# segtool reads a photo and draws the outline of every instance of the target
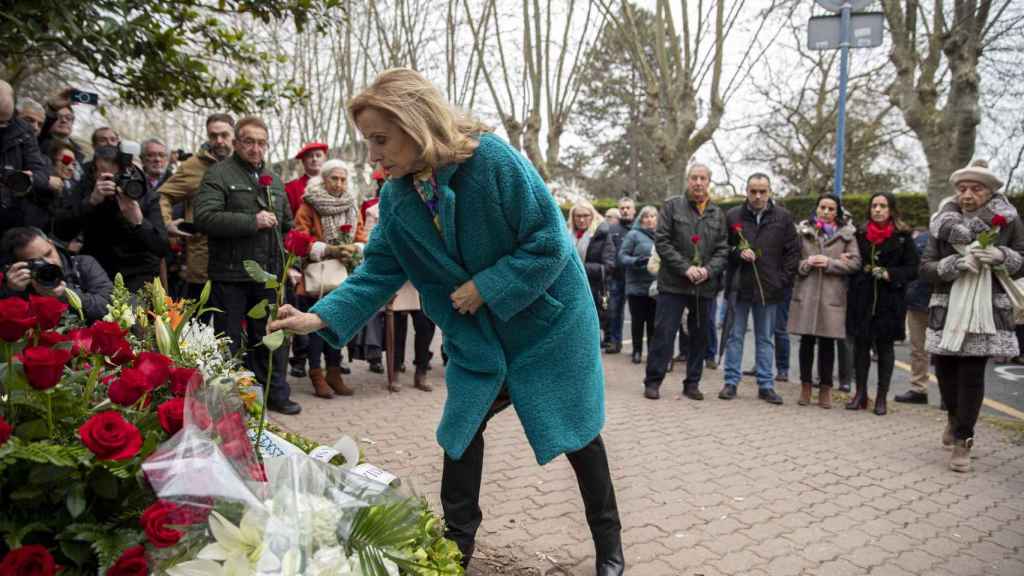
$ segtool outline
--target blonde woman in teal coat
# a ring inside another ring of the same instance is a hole
[[[441,329],[449,361],[445,375],[449,393],[436,437],[445,451],[441,493],[448,536],[458,544],[468,565],[482,515],[479,505],[485,427],[490,417],[512,404],[540,465],[566,453],[577,476],[595,546],[598,576],[622,575],[624,568],[619,519],[601,431],[604,420],[604,387],[598,322],[583,266],[566,233],[559,208],[537,172],[524,157],[474,119],[456,111],[426,79],[408,68],[386,71],[349,103],[349,113],[367,142],[371,162],[380,164],[391,176],[381,193],[380,220],[364,250],[364,263],[344,283],[305,314],[285,305],[270,328],[302,333],[317,331],[333,345],[343,344],[408,279],[419,291],[424,312]]]

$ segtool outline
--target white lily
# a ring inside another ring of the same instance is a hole
[[[196,557],[202,560],[225,561],[232,564],[239,559],[245,560],[246,566],[251,568],[256,566],[265,550],[263,531],[263,519],[259,511],[250,508],[243,516],[240,523],[237,527],[216,511],[211,511],[209,519],[209,527],[216,541],[205,546]]]

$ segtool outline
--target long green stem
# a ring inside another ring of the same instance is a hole
[[[53,421],[52,398],[52,389],[45,392],[47,403],[47,417],[49,439],[53,439],[54,426]]]
[[[15,408],[13,396],[14,376],[13,366],[14,344],[3,341],[0,341],[0,348],[6,361],[5,386],[5,390],[7,398],[7,417],[13,425],[15,420],[14,415]]]
[[[262,464],[263,458],[260,449],[262,435],[265,428],[267,416],[267,406],[273,371],[274,356],[277,351],[268,349],[267,373],[263,388],[263,398],[255,445],[257,458]],[[276,320],[277,314],[284,302],[284,293],[289,270],[294,261],[294,257],[289,253],[285,259],[285,264],[282,270],[278,286],[275,292],[275,304],[271,309],[268,316],[268,324]],[[288,341],[286,337],[282,345],[287,347]]]
[[[99,378],[99,375],[102,369],[103,357],[99,355],[91,355],[92,369],[86,383],[82,399],[85,409],[88,410],[92,405],[92,396],[95,385]]]

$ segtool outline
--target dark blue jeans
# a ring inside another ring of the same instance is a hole
[[[611,342],[621,343],[623,338],[624,315],[625,303],[626,299],[625,292],[625,280],[618,280],[613,278],[609,285],[609,307],[608,311],[609,323],[608,327],[607,340]]]
[[[672,356],[676,336],[684,310],[688,310],[687,329],[690,335],[688,339],[686,376],[683,382],[684,390],[696,390],[699,386],[707,350],[708,331],[705,324],[715,322],[710,313],[710,298],[670,293],[660,293],[657,297],[654,341],[648,345],[650,350],[646,367],[645,387],[652,388],[660,387]]]

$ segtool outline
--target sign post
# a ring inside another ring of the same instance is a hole
[[[818,50],[839,48],[840,52],[840,78],[836,146],[836,156],[833,187],[834,193],[837,197],[842,197],[845,156],[846,109],[849,51],[851,47],[871,47],[880,45],[883,20],[880,14],[854,14],[853,10],[860,10],[870,4],[872,0],[815,0],[819,5],[833,12],[838,12],[839,16],[812,17],[808,27],[808,48]],[[855,44],[851,42],[851,29],[858,38]],[[850,24],[853,19],[860,20],[860,27]],[[838,31],[834,25],[838,19]]]

